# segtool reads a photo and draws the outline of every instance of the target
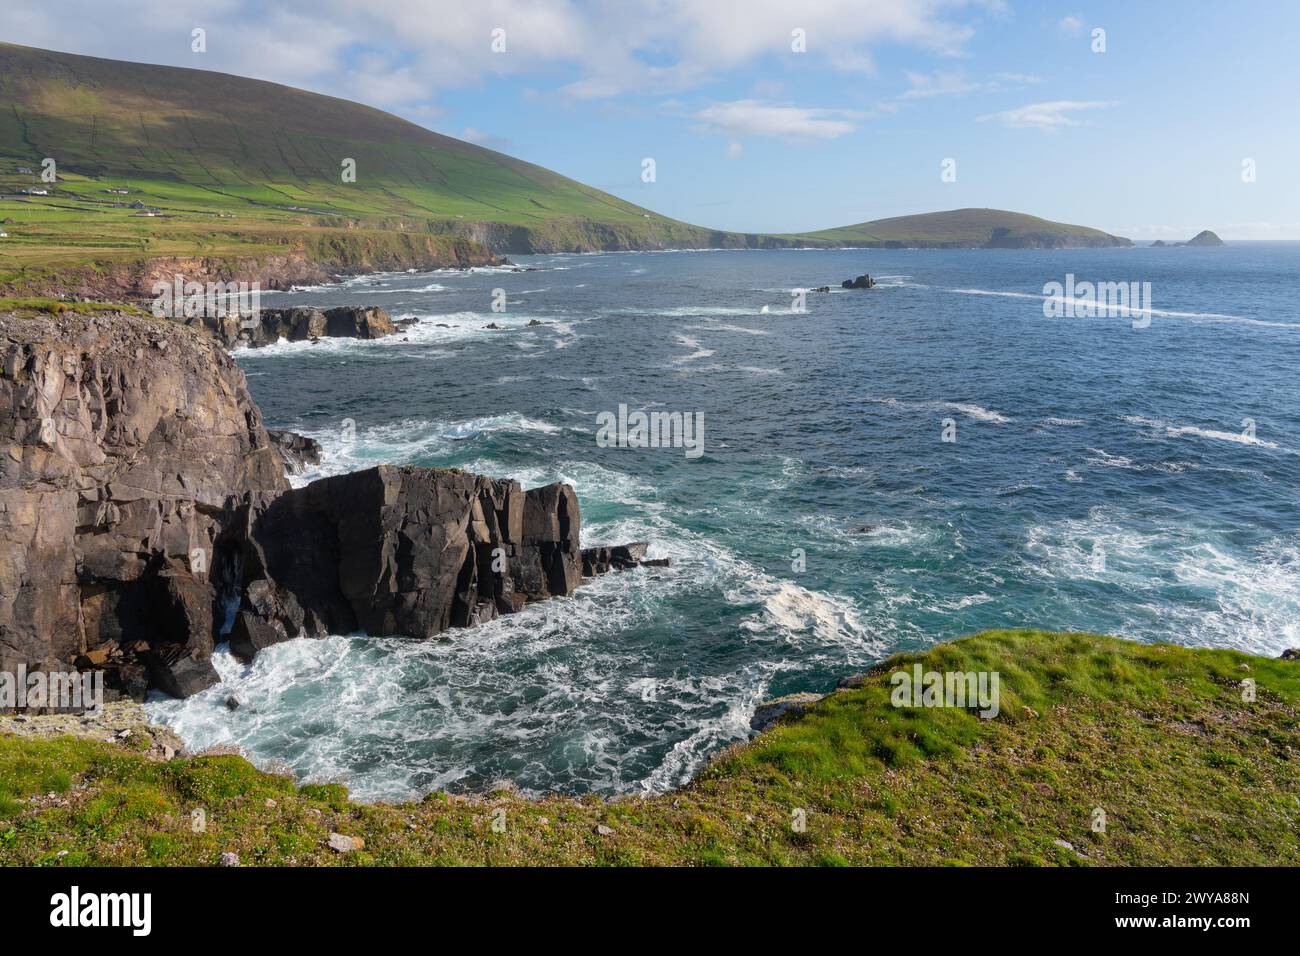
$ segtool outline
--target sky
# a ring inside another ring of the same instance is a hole
[[[896,215],[972,206],[1010,209],[1141,239],[1184,239],[1207,227],[1227,239],[1300,239],[1300,3],[1294,0],[1066,2],[1039,0],[316,0],[5,0],[0,40],[69,52],[235,73],[364,102],[435,130],[520,157],[678,219],[714,228],[756,232],[801,232]],[[654,182],[643,181],[643,160],[654,159]],[[205,51],[194,51],[193,30],[205,30]]]

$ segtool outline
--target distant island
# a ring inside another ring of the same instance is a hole
[[[1150,244],[1153,247],[1200,246],[1206,247],[1225,246],[1225,242],[1211,230],[1203,230],[1191,239],[1185,242],[1166,242],[1162,240],[1157,240]]]
[[[1132,245],[1129,240],[1094,229],[996,209],[966,209],[890,218],[806,233],[757,234],[715,230],[675,220],[530,163],[435,132],[371,107],[271,83],[214,72],[127,62],[0,44],[0,97],[8,107],[0,121],[0,216],[9,234],[0,245],[0,293],[12,295],[76,295],[115,300],[146,295],[156,278],[180,272],[197,281],[247,279],[272,289],[328,280],[332,275],[492,264],[509,254],[687,248],[1059,248]],[[57,180],[47,184],[40,175],[47,156],[57,162]]]
[[[842,246],[885,248],[1000,248],[1009,249],[1132,246],[1131,240],[1092,228],[1055,222],[1026,214],[986,208],[967,208],[949,211],[882,219],[790,237]]]

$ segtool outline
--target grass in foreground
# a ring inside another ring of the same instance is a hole
[[[289,779],[262,773],[239,757],[202,757],[155,763],[125,747],[79,740],[0,738],[0,863],[24,865],[218,864],[222,852],[235,851],[244,865],[392,864],[1025,864],[1029,865],[1300,864],[1300,663],[1165,645],[1142,645],[1094,635],[994,630],[891,660],[874,670],[861,688],[836,693],[804,716],[724,753],[686,789],[650,799],[525,799],[505,791],[473,799],[434,794],[421,802],[399,805],[356,805],[340,785],[295,786]],[[1002,712],[986,722],[966,710],[893,708],[888,674],[915,661],[937,671],[999,671]],[[364,849],[338,856],[325,845],[331,831],[365,839]],[[192,833],[191,810],[206,811],[206,833]],[[1097,806],[1107,813],[1104,834],[1090,827]],[[1242,679],[1256,682],[1256,701],[1243,701]],[[807,821],[802,833],[792,825],[798,810]]]
[[[0,296],[0,312],[42,312],[56,315],[70,313],[81,315],[122,312],[141,313],[140,309],[132,305],[116,303],[67,301],[44,297],[8,297]]]

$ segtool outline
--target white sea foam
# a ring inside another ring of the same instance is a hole
[[[1178,633],[1178,642],[1198,646],[1232,647],[1252,653],[1273,656],[1300,641],[1300,538],[1277,538],[1244,552],[1208,536],[1182,521],[1152,528],[1138,516],[1096,506],[1086,517],[1033,526],[1026,532],[1026,561],[1034,572],[1055,580],[1092,582],[1125,589],[1131,600],[1115,602],[1104,596],[1102,613],[1120,611],[1125,619],[1119,635],[1141,639],[1156,633]],[[1070,599],[1058,599],[1054,627],[1069,628]],[[1162,593],[1171,586],[1183,590],[1183,599],[1171,602]]]
[[[372,288],[352,287],[347,290],[349,295],[380,295],[422,293],[445,291],[449,288],[439,283],[429,283],[423,286],[413,287],[376,287]]]
[[[685,330],[692,331],[723,332],[741,333],[756,336],[765,336],[770,335],[769,331],[762,329],[757,329],[725,323],[713,323],[715,324],[686,326]]]
[[[484,313],[461,310],[461,312],[398,315],[394,318],[415,318],[414,323],[392,335],[377,339],[361,339],[341,337],[323,337],[316,340],[290,341],[283,338],[273,344],[257,348],[241,347],[235,351],[241,363],[299,357],[305,355],[362,352],[373,350],[400,349],[410,350],[414,346],[424,346],[420,353],[421,358],[446,357],[452,353],[440,353],[429,350],[428,346],[501,335],[505,332],[527,329],[529,333],[549,329],[565,336],[573,334],[570,326],[542,316],[543,325],[529,328],[528,323],[539,316],[527,313]],[[497,330],[484,328],[491,322],[501,327]]]
[[[714,350],[704,348],[698,340],[692,337],[683,335],[675,335],[676,340],[685,347],[695,351],[676,357],[672,360],[675,364],[680,364],[710,357],[715,354]]]
[[[1258,438],[1257,434],[1252,434],[1247,431],[1237,432],[1187,425],[1179,425],[1139,416],[1125,416],[1125,421],[1159,431],[1170,437],[1197,437],[1246,445],[1252,445],[1276,450],[1280,447],[1277,443]]]
[[[998,412],[970,403],[944,402],[939,405],[957,411],[975,420],[998,423],[1009,423],[1012,419]]]
[[[1115,306],[1116,314],[1120,317],[1149,314],[1153,316],[1171,318],[1183,318],[1216,322],[1236,323],[1275,328],[1300,329],[1300,323],[1283,322],[1250,318],[1237,315],[1209,312],[1166,310],[1154,308],[1144,309]],[[950,293],[967,295],[986,296],[1031,300],[1042,302],[1051,301],[1076,309],[1089,307],[1096,309],[1098,305],[1096,301],[1066,296],[1053,296],[1031,293],[974,289],[947,289]]]
[[[301,429],[302,433],[321,444],[321,462],[289,478],[296,488],[322,477],[347,473],[385,463],[401,463],[448,455],[459,451],[459,444],[485,435],[508,433],[554,435],[562,431],[564,427],[515,412],[454,422],[409,419],[375,426],[356,421],[350,431],[342,427],[323,429]]]
[[[552,469],[540,467],[516,475],[529,484],[571,480],[587,502],[629,501],[644,506],[636,516],[589,524],[583,531],[586,543],[648,540],[650,557],[671,557],[673,567],[612,574],[589,581],[571,597],[532,604],[522,612],[468,631],[452,631],[446,643],[350,637],[292,641],[267,649],[247,668],[222,649],[213,657],[223,682],[184,701],[156,699],[146,705],[152,719],[172,725],[193,748],[237,740],[260,765],[286,759],[302,780],[345,782],[360,800],[396,800],[475,780],[493,755],[549,753],[545,766],[535,756],[519,769],[525,783],[567,777],[570,787],[607,792],[657,793],[686,782],[719,747],[748,736],[748,718],[776,675],[822,662],[870,664],[886,651],[886,630],[868,625],[851,599],[813,591],[770,574],[709,539],[679,528],[653,507],[654,491],[642,480],[580,461]],[[627,644],[629,633],[660,619],[667,609],[721,592],[726,602],[748,612],[739,628],[744,640],[764,649],[757,659],[713,673],[682,672],[673,654],[660,661]],[[625,741],[673,741],[647,771],[644,756],[649,743]],[[501,473],[499,464],[483,459],[472,470]],[[231,694],[242,702],[232,713],[223,704]],[[556,740],[567,741],[563,761],[555,755]]]
[[[694,375],[712,372],[730,372],[751,375],[771,375],[778,376],[786,374],[783,370],[756,366],[733,365],[714,363],[706,365],[695,365],[682,368],[678,374],[685,375]]]
[[[998,412],[973,403],[946,401],[908,401],[892,398],[866,398],[869,402],[899,408],[949,410],[958,412],[974,420],[1002,424],[1012,422],[1011,418]]]
[[[683,306],[667,308],[630,308],[611,310],[611,314],[651,315],[672,318],[677,317],[692,318],[697,317],[758,316],[768,314],[796,314],[788,306],[784,308],[773,308],[769,305],[761,303],[751,307],[693,306]]]
[[[1112,454],[1103,449],[1097,448],[1088,448],[1089,456],[1085,462],[1095,466],[1143,472],[1179,473],[1184,471],[1190,466],[1186,463],[1174,461],[1162,461],[1139,463],[1126,456]]]

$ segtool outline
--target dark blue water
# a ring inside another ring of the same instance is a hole
[[[1012,626],[1098,630],[1141,640],[1232,647],[1270,655],[1300,643],[1300,282],[1300,243],[1255,243],[1216,248],[1055,251],[771,251],[524,257],[531,270],[382,275],[269,298],[264,304],[374,304],[421,320],[403,339],[280,345],[238,356],[269,425],[310,433],[326,446],[325,474],[385,461],[458,467],[535,484],[565,479],[579,491],[586,544],[644,539],[674,566],[605,577],[566,598],[438,643],[347,637],[293,642],[264,653],[250,670],[222,656],[223,685],[187,702],[150,705],[196,745],[238,740],[258,759],[284,761],[307,779],[346,781],[360,797],[389,799],[510,779],[529,791],[655,792],[683,782],[717,749],[744,736],[756,701],[793,690],[822,690],[894,650],[915,648],[984,628]],[[1079,280],[1151,282],[1151,326],[1138,329],[1129,317],[1045,318],[1041,291],[1070,272]],[[702,414],[705,450],[598,448],[596,415],[619,407]],[[874,291],[839,291],[839,280],[867,271],[882,280]],[[792,289],[827,284],[833,293],[807,295],[807,313],[792,311]],[[221,703],[232,691],[247,705],[232,714]],[[504,290],[508,311],[492,312],[494,289]]]

